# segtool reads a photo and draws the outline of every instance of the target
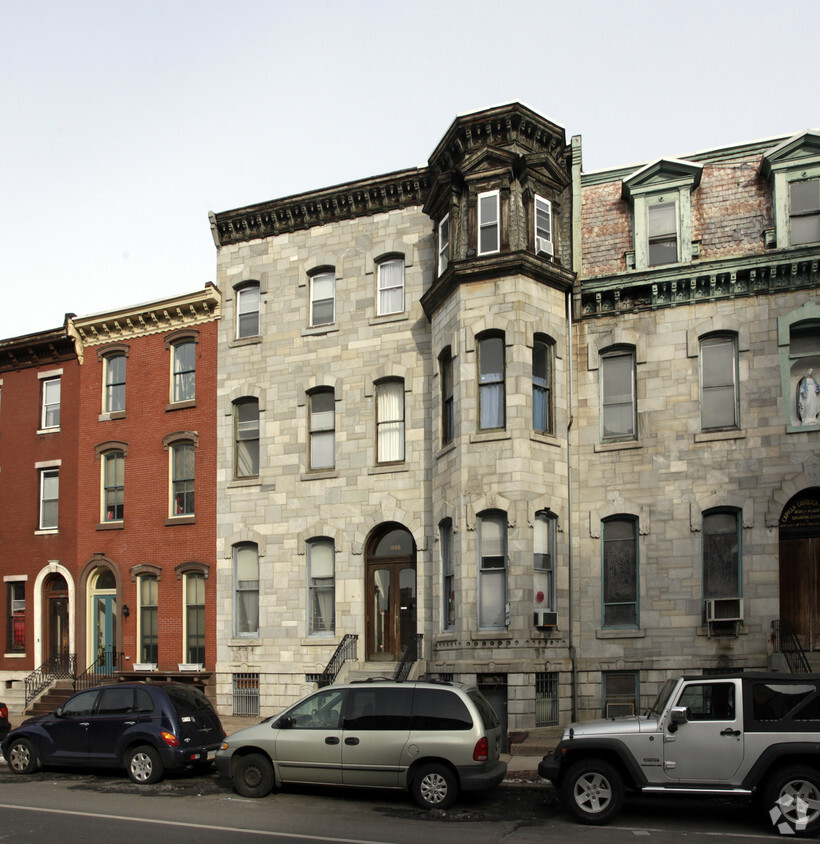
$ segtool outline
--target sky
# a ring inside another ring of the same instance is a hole
[[[0,248],[0,339],[60,327],[67,312],[85,316],[195,291],[216,278],[216,254],[207,214],[424,164],[456,116],[511,101],[520,101],[582,139],[585,172],[820,128],[820,75],[817,70],[818,0],[692,0],[674,3],[663,0],[403,0],[241,0],[0,0]]]

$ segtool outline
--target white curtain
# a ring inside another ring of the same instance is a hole
[[[402,380],[383,383],[378,386],[377,412],[378,420],[378,462],[392,462],[404,460],[405,452],[404,421],[404,385]]]

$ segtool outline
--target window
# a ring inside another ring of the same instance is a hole
[[[237,314],[236,337],[239,339],[258,336],[260,332],[260,289],[258,284],[254,283],[237,289],[236,294],[236,306]]]
[[[310,326],[317,326],[331,324],[335,322],[335,271],[327,271],[315,274],[310,279]]]
[[[195,400],[195,377],[196,343],[192,341],[177,342],[172,348],[173,380],[172,401],[175,403]]]
[[[110,413],[125,412],[126,358],[126,354],[120,353],[107,355],[104,359],[105,392],[104,399],[104,412]]]
[[[59,477],[59,469],[54,468],[40,470],[40,506],[39,529],[44,530],[56,530],[58,526]]]
[[[25,581],[9,581],[7,585],[7,627],[6,648],[7,652],[25,652]]]
[[[479,194],[477,198],[478,208],[478,254],[480,255],[498,252],[500,248],[500,225],[499,194],[498,190]]]
[[[796,245],[820,241],[820,178],[810,179],[790,182],[789,187],[790,209],[790,239],[791,245]]]
[[[441,438],[443,447],[454,440],[454,405],[453,382],[453,361],[450,348],[449,347],[442,352],[439,360],[440,364],[440,376],[442,409],[441,430]]]
[[[616,517],[604,521],[602,530],[603,582],[603,627],[638,627],[638,574],[637,529],[636,519]]]
[[[615,440],[634,439],[636,435],[635,370],[635,358],[633,350],[615,350],[601,356],[602,440]]]
[[[184,577],[185,607],[185,662],[195,664],[205,664],[205,576],[201,573],[186,573]]]
[[[554,255],[554,250],[552,232],[552,215],[551,202],[539,196],[535,196],[534,202],[535,244],[535,250],[536,254],[541,254]]]
[[[533,535],[534,589],[535,605],[536,609],[555,610],[555,517],[547,510],[536,512]]]
[[[439,526],[441,560],[442,574],[442,630],[453,630],[455,626],[455,603],[456,602],[454,576],[453,547],[453,528],[451,519],[445,519]]]
[[[635,672],[602,672],[603,710],[601,714],[605,717],[611,717],[628,716],[636,714],[639,697],[638,690],[639,675]]]
[[[179,443],[171,447],[172,487],[172,507],[171,512],[173,516],[194,516],[194,445],[190,443]]]
[[[334,546],[332,539],[319,538],[307,542],[307,550],[309,573],[309,634],[333,633],[335,629],[335,591]]]
[[[505,383],[504,378],[505,364],[504,341],[501,335],[490,335],[479,340],[478,349],[479,379],[479,426],[481,430],[503,429],[505,425]]]
[[[310,394],[309,398],[310,466],[311,470],[326,470],[334,468],[335,464],[335,392],[331,389],[321,389]]]
[[[234,478],[258,477],[259,473],[259,445],[260,429],[258,400],[254,398],[247,398],[234,402]]]
[[[404,289],[405,265],[403,257],[381,261],[378,265],[378,315],[401,313],[405,310],[405,296]]]
[[[736,338],[732,336],[711,336],[702,339],[700,345],[701,421],[701,429],[731,428],[738,426],[737,362],[737,351]]]
[[[820,322],[813,320],[804,320],[791,326],[789,332],[790,386],[793,391],[792,408],[792,421],[799,426],[816,425],[820,423],[820,351]]]
[[[734,510],[715,510],[704,513],[702,525],[703,559],[703,599],[736,598],[740,597],[740,525],[739,512]]]
[[[450,257],[450,216],[449,213],[440,221],[438,228],[438,274],[441,275],[446,269],[449,263]]]
[[[536,338],[533,344],[532,358],[533,424],[533,430],[540,433],[549,434],[553,432],[552,407],[552,347],[543,340]]]
[[[41,391],[41,429],[47,429],[59,428],[60,424],[61,377],[43,379]]]
[[[108,452],[102,456],[103,488],[103,522],[123,521],[124,517],[124,453],[120,451]]]
[[[404,396],[404,381],[399,379],[382,382],[376,385],[377,419],[377,463],[402,462],[405,458],[405,419]]]
[[[692,721],[731,721],[736,718],[735,683],[714,683],[690,684],[685,687],[676,705],[687,708],[687,718]]]
[[[507,559],[506,514],[500,511],[488,511],[479,515],[478,526],[479,566],[479,629],[502,629],[506,627],[506,577]]]
[[[154,575],[144,575],[139,577],[139,630],[138,634],[139,642],[139,662],[156,664],[158,660],[158,578]]]
[[[559,722],[559,672],[538,672],[535,676],[535,727],[557,726]]]
[[[654,266],[677,262],[678,258],[678,212],[676,202],[661,202],[647,206],[647,216],[648,246],[649,266]]]
[[[234,603],[235,635],[242,637],[253,637],[258,636],[259,626],[259,573],[258,548],[256,544],[246,543],[234,546],[234,565],[235,599]]]

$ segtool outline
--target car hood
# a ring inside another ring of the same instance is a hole
[[[599,737],[607,736],[628,735],[643,733],[658,732],[660,728],[657,717],[639,715],[641,716],[627,716],[574,723],[567,727],[564,732],[563,739]]]

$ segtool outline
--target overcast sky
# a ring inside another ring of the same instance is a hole
[[[425,163],[456,115],[519,100],[581,138],[586,172],[820,127],[820,77],[817,57],[820,5],[816,0],[693,0],[677,3],[654,0],[468,0],[303,0],[291,3],[274,0],[0,0],[0,53],[3,127],[0,133],[1,339],[58,327],[66,312],[87,315],[196,290],[215,277],[216,257],[207,214]]]

